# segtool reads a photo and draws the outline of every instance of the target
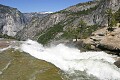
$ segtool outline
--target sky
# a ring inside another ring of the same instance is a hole
[[[7,5],[5,6],[10,6],[16,8],[22,12],[24,13],[29,12],[42,12],[46,11],[55,12],[66,8],[73,5],[84,2],[91,1],[89,0],[0,0],[0,4]]]

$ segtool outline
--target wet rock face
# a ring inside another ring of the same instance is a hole
[[[26,21],[26,20],[22,13],[15,8],[7,7],[9,6],[0,5],[0,33],[9,35],[10,36],[15,36],[17,32],[21,30],[21,28],[22,30],[25,25]]]
[[[61,73],[59,73],[59,69],[57,68],[53,65],[52,64],[42,60],[39,60],[33,57],[27,53],[19,51],[19,50],[12,49],[8,46],[16,46],[20,45],[20,42],[14,40],[6,39],[1,39],[0,42],[0,80],[62,80],[61,75]],[[8,47],[10,48],[7,48]]]
[[[120,68],[120,57],[114,64],[119,68]]]
[[[0,52],[1,56],[0,54],[0,80],[62,80],[61,75],[59,73],[59,69],[57,68],[53,65],[44,61],[36,59],[28,54],[23,52],[21,52],[11,49],[7,50],[3,52]]]

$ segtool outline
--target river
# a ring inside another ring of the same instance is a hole
[[[44,47],[43,45],[31,40],[28,40],[23,42],[22,43],[19,48],[20,50],[25,52],[38,59],[46,61],[53,64],[57,67],[61,69],[64,72],[63,75],[68,77],[71,80],[120,80],[120,69],[114,65],[115,59],[113,58],[115,57],[104,52],[82,52],[79,50],[75,48],[73,48],[66,46],[63,44],[59,44],[55,46],[48,47]]]

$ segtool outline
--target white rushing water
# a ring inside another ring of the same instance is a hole
[[[118,68],[113,64],[115,61],[112,56],[107,54],[104,52],[79,52],[81,51],[75,48],[70,48],[62,44],[56,45],[58,46],[51,47],[47,48],[49,47],[44,47],[40,44],[36,42],[31,40],[28,40],[24,42],[23,43],[20,48],[21,48],[21,50],[27,53],[28,53],[34,57],[38,59],[44,60],[53,64],[57,67],[66,72],[70,73],[74,73],[75,70],[80,71],[85,71],[88,75],[92,75],[98,78],[98,79],[105,80],[120,80],[120,69]]]

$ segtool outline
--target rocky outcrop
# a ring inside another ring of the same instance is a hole
[[[120,57],[114,64],[119,68],[120,68]]]
[[[120,54],[120,27],[116,27],[115,26],[114,31],[110,32],[106,29],[108,28],[106,27],[104,28],[103,28],[94,32],[91,36],[91,37],[88,38],[84,40],[85,45],[86,44],[90,44],[92,49],[98,48],[103,49],[101,50],[106,50],[116,52],[117,55],[120,55],[119,52]],[[94,45],[94,48],[93,47]]]
[[[26,20],[21,12],[19,11],[15,8],[10,7],[2,5],[0,5],[0,33],[5,34],[7,34],[9,36],[15,36],[17,32],[21,30],[21,28],[22,30],[25,25],[26,21]]]
[[[106,10],[109,8],[111,8],[114,12],[118,11],[118,10],[120,7],[120,0],[99,0],[99,4],[95,7],[98,7],[91,13],[92,14],[86,15],[81,19],[86,20],[84,21],[90,25],[97,24],[98,24],[102,26],[106,26],[107,24]]]

